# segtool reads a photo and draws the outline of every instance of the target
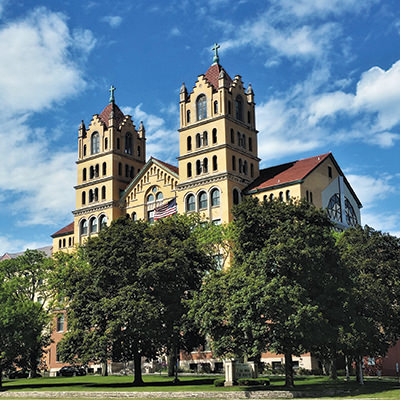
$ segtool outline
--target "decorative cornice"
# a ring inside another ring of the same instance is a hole
[[[292,186],[296,184],[300,184],[304,182],[304,179],[300,179],[293,181],[284,183],[266,187],[264,188],[254,189],[248,190],[244,193],[251,195],[249,194],[254,194],[258,193],[263,192],[274,190],[285,187]]]
[[[216,175],[203,176],[199,178],[183,182],[176,185],[178,191],[186,190],[192,188],[200,186],[206,184],[227,180],[233,181],[241,185],[247,186],[251,181],[235,175],[226,172]]]
[[[74,216],[78,216],[86,214],[93,212],[99,211],[114,207],[119,208],[119,201],[110,201],[112,202],[102,203],[97,203],[88,207],[87,207],[72,211],[72,212]]]
[[[108,177],[100,178],[95,178],[88,181],[79,185],[74,186],[74,189],[79,189],[100,184],[107,181],[114,179],[113,175]]]
[[[108,155],[112,154],[116,156],[121,156],[130,159],[130,160],[139,162],[145,164],[145,162],[133,155],[128,154],[121,151],[114,150],[110,150],[106,152],[100,152],[94,155],[88,156],[90,157],[85,157],[84,159],[78,160],[74,163],[79,164],[80,164],[84,162],[91,161],[102,157]],[[138,138],[138,140],[146,140],[143,138]]]

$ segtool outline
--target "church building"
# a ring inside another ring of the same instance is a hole
[[[141,121],[137,126],[130,116],[123,113],[116,103],[114,93],[115,88],[111,86],[109,102],[100,114],[95,114],[87,126],[81,121],[78,134],[76,205],[73,215],[73,222],[53,234],[53,251],[74,251],[75,246],[83,243],[117,218],[127,215],[134,220],[143,219],[150,222],[173,213],[200,213],[202,217],[216,224],[229,223],[232,219],[231,208],[245,196],[256,196],[262,201],[277,199],[284,201],[294,198],[304,198],[318,207],[326,208],[330,217],[340,230],[360,223],[361,204],[332,154],[328,153],[271,167],[260,169],[260,160],[258,153],[258,133],[256,126],[254,92],[250,84],[245,85],[240,75],[236,75],[232,78],[219,62],[218,49],[215,44],[213,63],[204,74],[199,75],[192,90],[182,85],[179,96],[180,121],[178,167],[153,157],[146,158],[146,131]],[[63,365],[56,362],[56,341],[48,361],[50,369],[58,369]],[[204,353],[198,360],[194,354],[191,363],[204,363]],[[313,369],[311,362],[304,367]]]

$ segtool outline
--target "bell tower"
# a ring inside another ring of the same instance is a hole
[[[121,216],[122,212],[120,205],[120,194],[138,173],[146,162],[145,130],[142,122],[137,130],[130,116],[124,115],[115,102],[114,89],[111,85],[109,103],[100,114],[94,115],[87,129],[84,122],[80,123],[78,141],[77,183],[75,187],[76,195],[76,208],[74,212],[74,239],[75,245],[84,242],[88,236],[97,234],[102,227]]]
[[[214,53],[213,62],[205,74],[199,76],[191,93],[188,92],[184,83],[180,91],[180,143],[179,168],[180,182],[178,186],[182,200],[180,212],[201,211],[206,218],[217,223],[231,221],[230,211],[233,205],[240,202],[242,190],[259,175],[258,141],[255,120],[254,92],[250,84],[245,88],[241,77],[237,74],[233,80],[220,64],[218,52],[219,45],[215,44],[213,48]],[[218,199],[216,192],[217,188],[219,192]]]

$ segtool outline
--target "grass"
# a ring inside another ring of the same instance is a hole
[[[90,375],[81,377],[65,377],[43,378],[11,380],[4,380],[2,389],[8,392],[35,391],[108,391],[112,392],[119,391],[124,392],[128,391],[151,392],[196,392],[200,391],[209,392],[262,390],[287,390],[284,386],[284,377],[278,376],[270,376],[271,386],[267,387],[238,387],[226,388],[213,386],[213,380],[221,376],[210,375],[206,376],[181,376],[179,385],[174,385],[171,378],[164,375],[152,375],[144,375],[145,385],[140,387],[132,387],[133,376],[115,376],[103,377]],[[295,382],[295,392],[307,392],[307,396],[314,399],[329,398],[359,398],[400,399],[400,385],[396,378],[383,378],[379,380],[375,378],[366,378],[365,386],[360,386],[354,380],[346,382],[342,379],[335,381],[323,376],[297,376]]]

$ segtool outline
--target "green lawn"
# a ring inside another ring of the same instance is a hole
[[[115,376],[103,377],[90,375],[82,377],[63,377],[7,380],[3,380],[3,390],[8,392],[21,391],[127,391],[167,392],[178,391],[190,392],[201,391],[207,392],[216,391],[281,390],[286,390],[283,377],[277,376],[270,377],[271,386],[266,388],[254,387],[237,387],[227,388],[214,386],[213,381],[219,376],[180,376],[180,384],[174,385],[171,378],[164,375],[144,375],[145,386],[132,388],[131,384],[133,380],[133,376]],[[314,377],[298,376],[295,382],[295,391],[309,392],[313,398],[359,398],[400,399],[400,385],[395,378],[384,378],[380,380],[373,378],[367,378],[364,386],[359,386],[354,380],[345,383],[343,379],[333,381],[326,377],[318,376]]]

